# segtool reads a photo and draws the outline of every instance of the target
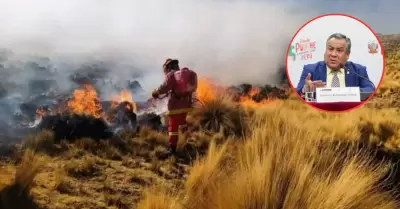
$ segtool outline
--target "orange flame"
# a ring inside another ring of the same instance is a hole
[[[256,101],[253,100],[253,97],[257,95],[261,92],[261,89],[257,88],[253,88],[247,93],[249,94],[240,97],[239,101],[242,105],[252,107],[259,107],[271,102],[271,100],[267,98],[262,98],[261,101],[256,102]]]
[[[202,102],[207,101],[213,100],[217,98],[218,93],[226,94],[230,94],[227,88],[223,88],[222,86],[218,85],[210,79],[206,78],[199,78],[197,92],[196,92],[198,100]],[[264,105],[269,104],[273,101],[272,100],[267,98],[263,98],[259,101],[257,102],[253,100],[253,97],[257,95],[261,92],[261,89],[257,88],[252,88],[246,95],[240,96],[239,101],[238,101],[241,105],[245,106],[254,107],[260,107]]]
[[[82,89],[77,89],[73,92],[73,96],[72,100],[68,101],[67,106],[73,113],[80,114],[90,115],[94,117],[99,118],[103,116],[102,109],[97,93],[94,87],[90,85],[84,85]]]
[[[203,77],[198,79],[198,84],[196,94],[197,99],[201,102],[209,101],[214,100],[216,99],[218,94],[221,93],[225,92],[225,89],[218,85],[215,82],[208,78]]]
[[[133,105],[133,109],[132,111],[129,105],[126,105],[126,108],[130,111],[137,112],[137,106],[133,99],[132,94],[127,90],[125,89],[121,91],[119,95],[113,95],[111,100],[112,100],[111,108],[115,108],[116,106],[122,102],[128,102]]]

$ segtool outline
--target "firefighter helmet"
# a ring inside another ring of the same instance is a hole
[[[163,65],[164,72],[165,71],[169,71],[174,65],[178,65],[179,63],[180,62],[176,59],[174,59],[168,58]]]

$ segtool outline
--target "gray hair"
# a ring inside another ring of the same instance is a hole
[[[351,42],[350,38],[349,38],[343,34],[339,33],[335,33],[331,35],[330,35],[327,40],[328,41],[333,38],[335,39],[344,40],[342,39],[346,40],[346,48],[347,52],[351,52]]]

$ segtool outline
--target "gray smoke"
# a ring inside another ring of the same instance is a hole
[[[182,64],[194,69],[201,75],[217,78],[226,84],[237,84],[243,82],[258,84],[276,84],[277,80],[275,77],[276,69],[282,65],[289,40],[298,27],[308,18],[301,14],[291,15],[291,8],[297,6],[274,1],[215,1],[179,0],[165,1],[159,0],[145,1],[127,0],[105,1],[85,0],[58,1],[50,0],[24,1],[20,0],[8,1],[2,0],[0,6],[6,9],[0,13],[1,22],[0,27],[0,45],[22,53],[33,53],[50,57],[58,56],[78,58],[88,57],[111,60],[120,63],[126,63],[146,71],[150,74],[142,83],[147,90],[155,87],[162,80],[161,65],[167,57],[179,58]],[[111,73],[118,78],[129,76],[131,68],[116,68]]]
[[[180,60],[181,67],[186,66],[195,70],[199,76],[210,77],[227,85],[243,83],[277,85],[282,80],[277,72],[282,66],[289,41],[294,33],[308,18],[305,12],[293,13],[294,8],[298,9],[298,4],[269,0],[262,1],[252,0],[244,1],[154,0],[147,1],[127,0],[101,1],[97,0],[71,0],[67,1],[55,0],[37,0],[33,1],[13,0],[0,0],[0,21],[0,49],[4,49],[0,54],[0,123],[8,123],[20,110],[19,105],[25,101],[30,101],[40,94],[53,94],[35,87],[42,82],[51,87],[55,81],[58,92],[64,92],[67,96],[76,86],[70,79],[71,74],[92,69],[94,75],[106,69],[105,79],[98,85],[103,100],[116,92],[113,84],[124,86],[127,80],[137,79],[146,92],[141,95],[133,95],[135,100],[145,101],[150,95],[150,91],[161,83],[163,78],[161,66],[166,58],[176,58]]]

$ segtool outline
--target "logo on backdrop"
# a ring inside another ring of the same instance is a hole
[[[289,58],[291,58],[294,62],[296,59],[296,57],[295,46],[291,45],[288,53]]]
[[[308,60],[312,59],[313,52],[316,50],[316,42],[309,39],[300,39],[300,41],[295,43],[293,44],[295,45],[290,46],[289,55],[294,60],[296,60],[296,57],[300,57],[301,60]]]
[[[375,41],[370,41],[368,44],[369,53],[372,54],[378,53],[379,44]]]

